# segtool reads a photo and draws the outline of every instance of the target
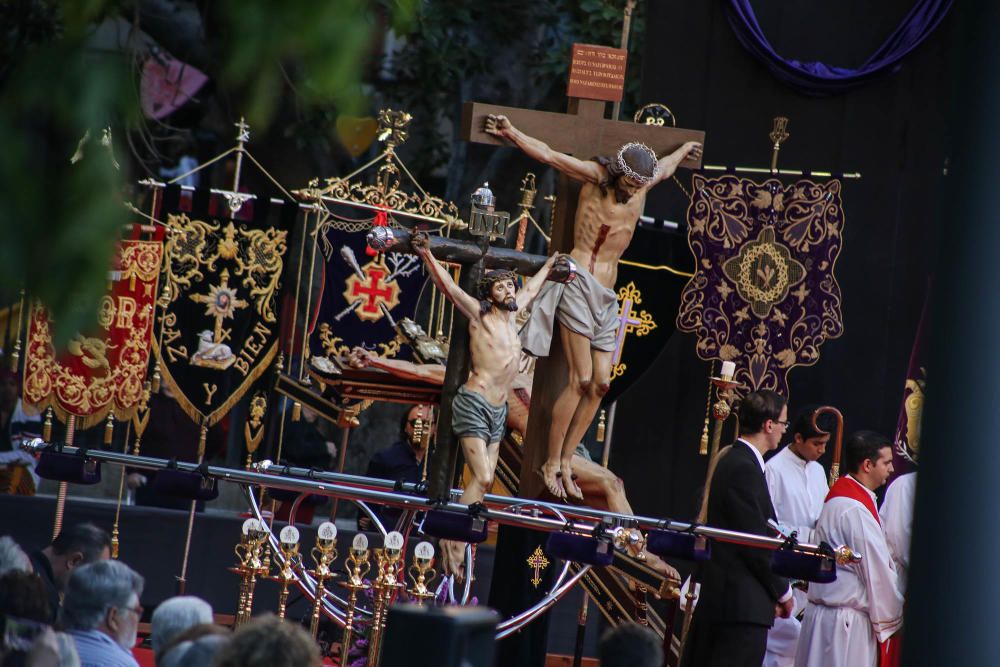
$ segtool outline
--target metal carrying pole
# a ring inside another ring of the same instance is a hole
[[[483,518],[503,524],[550,532],[563,531],[614,540],[623,523],[643,529],[659,529],[703,535],[709,538],[745,546],[775,550],[788,546],[784,539],[659,518],[630,515],[553,503],[543,503],[489,494],[483,499],[488,506],[478,514]],[[378,490],[394,483],[358,476],[315,473],[311,480],[307,469],[287,469],[287,472],[301,471],[303,478],[292,477],[288,475],[212,466],[201,469],[194,463],[176,462],[176,469],[239,484],[262,486],[362,501],[424,512],[428,509],[426,497],[406,494],[417,492],[414,484],[402,484],[403,492]],[[90,460],[125,465],[138,469],[163,470],[171,464],[168,460],[108,451],[86,450],[86,457]],[[830,557],[829,547],[801,542],[789,548],[797,552]],[[35,454],[50,446],[39,438],[23,443],[21,448]],[[468,506],[448,499],[435,508],[467,513]],[[286,468],[263,463],[254,465],[259,469],[286,472]],[[66,446],[61,450],[67,454],[79,454],[79,448]],[[332,477],[353,480],[354,484],[326,480]],[[536,515],[537,510],[550,510],[552,517]],[[462,492],[452,489],[452,497],[457,497]],[[561,519],[555,513],[565,515]]]

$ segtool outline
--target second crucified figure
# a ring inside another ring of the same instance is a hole
[[[492,485],[507,417],[507,398],[519,369],[521,347],[516,320],[516,311],[527,307],[539,293],[550,271],[559,259],[556,255],[550,257],[536,274],[519,291],[516,285],[517,275],[512,271],[487,271],[480,282],[478,299],[463,291],[429,251],[429,238],[424,234],[416,234],[411,243],[424,261],[432,279],[441,291],[469,320],[469,343],[471,367],[468,379],[458,390],[452,402],[452,426],[472,475],[458,502],[468,505],[481,501]],[[454,544],[442,544],[442,556],[445,561],[458,560],[457,551]]]
[[[612,360],[618,322],[618,304],[614,290],[618,262],[631,241],[649,189],[674,174],[679,164],[689,155],[700,156],[702,146],[691,141],[659,160],[650,148],[637,143],[623,145],[614,157],[585,161],[553,150],[546,144],[521,132],[503,115],[489,115],[484,129],[489,133],[507,139],[532,158],[553,167],[570,178],[583,183],[578,200],[571,257],[579,265],[577,279],[568,285],[548,284],[541,293],[520,336],[525,350],[536,357],[548,356],[553,335],[559,336],[568,361],[569,381],[554,403],[547,444],[547,459],[540,471],[550,492],[557,497],[572,496],[582,500],[582,493],[572,477],[571,457],[589,427],[609,386]]]

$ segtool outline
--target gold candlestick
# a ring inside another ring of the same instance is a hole
[[[387,608],[396,588],[403,585],[400,581],[400,567],[399,563],[404,543],[404,538],[398,531],[392,531],[386,535],[383,549],[376,549],[376,557],[378,564],[378,576],[373,586],[375,590],[373,615],[369,640],[368,664],[374,667],[379,664],[382,637],[386,624]]]
[[[336,544],[337,529],[335,525],[330,521],[322,523],[319,527],[316,540],[316,546],[310,551],[315,564],[315,569],[309,572],[316,578],[316,592],[312,612],[310,628],[310,633],[313,638],[317,637],[319,620],[325,593],[325,581],[332,573],[328,565],[337,559]]]
[[[241,581],[237,612],[234,623],[235,627],[239,627],[248,621],[252,614],[253,597],[257,576],[266,573],[261,560],[261,551],[262,545],[267,536],[267,529],[258,519],[248,519],[243,523],[241,542],[233,549],[239,561],[239,566],[229,570],[240,575]]]
[[[718,400],[712,407],[713,416],[715,420],[713,428],[710,453],[701,506],[697,521],[703,524],[707,519],[707,510],[711,481],[716,466],[722,431],[725,422],[732,412],[732,404],[737,397],[736,390],[748,388],[734,380],[735,370],[735,363],[726,360],[722,365],[719,377],[709,377],[711,384],[715,386]]]
[[[300,533],[296,527],[286,526],[279,533],[279,547],[284,557],[283,565],[275,576],[268,578],[281,583],[281,590],[279,595],[278,618],[284,620],[286,616],[288,589],[291,582],[295,579],[294,566],[300,561],[299,546]]]
[[[413,563],[407,571],[414,585],[408,592],[417,599],[417,603],[422,605],[424,601],[434,597],[434,592],[427,589],[427,584],[434,579],[437,573],[433,570],[434,558],[434,548],[429,542],[423,541],[418,544],[415,550]]]
[[[345,566],[348,578],[344,585],[350,590],[344,630],[342,640],[340,665],[348,665],[350,648],[354,629],[353,625],[358,591],[369,588],[369,585],[364,582],[364,578],[370,569],[368,539],[363,533],[358,533],[354,538]]]

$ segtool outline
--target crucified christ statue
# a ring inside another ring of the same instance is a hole
[[[557,261],[566,262],[562,255],[552,255],[536,274],[518,291],[516,272],[495,270],[486,272],[478,286],[478,299],[465,293],[429,251],[429,236],[417,233],[412,240],[413,249],[423,258],[431,278],[440,290],[469,319],[469,343],[471,366],[469,377],[458,390],[452,403],[452,429],[473,475],[458,502],[468,505],[481,501],[492,485],[507,418],[507,398],[519,369],[521,349],[515,316],[517,310],[525,308],[535,299]]]
[[[578,265],[578,278],[568,285],[554,284],[545,285],[520,336],[525,351],[535,356],[548,356],[553,335],[558,335],[566,353],[570,380],[554,402],[547,440],[547,458],[540,471],[547,488],[554,496],[582,498],[581,490],[573,479],[571,461],[574,450],[588,429],[608,388],[618,320],[618,304],[614,290],[618,262],[631,240],[650,188],[673,175],[686,156],[700,157],[702,148],[699,142],[687,142],[671,154],[658,160],[652,150],[643,144],[631,143],[621,147],[615,156],[585,161],[559,152],[514,127],[505,115],[488,115],[484,131],[509,141],[531,157],[555,168],[572,179],[583,183],[578,200],[571,257]]]

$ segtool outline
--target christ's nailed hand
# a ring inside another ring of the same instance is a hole
[[[411,245],[416,251],[429,249],[430,245],[430,236],[424,232],[416,232],[411,238]]]
[[[485,124],[485,131],[490,134],[502,136],[503,132],[511,128],[512,124],[506,116],[490,114],[486,117]]]

